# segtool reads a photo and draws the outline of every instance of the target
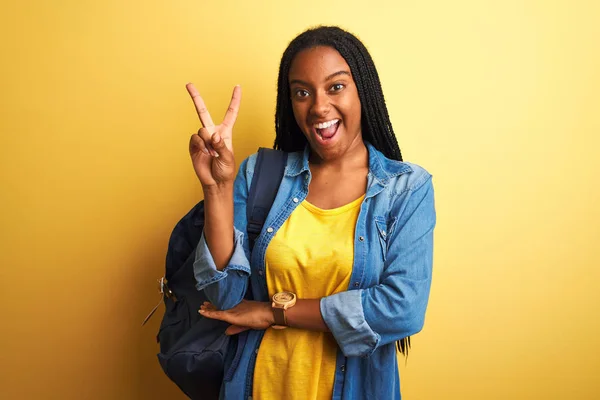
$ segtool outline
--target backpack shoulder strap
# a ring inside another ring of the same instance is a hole
[[[262,229],[268,214],[273,204],[281,182],[283,177],[287,160],[287,153],[282,151],[265,148],[259,148],[256,164],[249,192],[247,207],[247,228],[250,250],[252,250],[255,241]]]

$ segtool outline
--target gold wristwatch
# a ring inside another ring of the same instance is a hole
[[[275,294],[272,298],[272,309],[274,317],[275,323],[271,328],[278,329],[283,329],[287,328],[286,310],[290,308],[295,305],[296,301],[296,295],[291,292],[280,292]]]

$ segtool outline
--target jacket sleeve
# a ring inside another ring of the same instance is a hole
[[[203,233],[196,249],[193,267],[197,290],[204,290],[208,300],[219,309],[226,310],[234,307],[244,298],[249,282],[249,277],[251,272],[249,258],[249,247],[247,242],[246,223],[246,207],[248,192],[246,170],[248,158],[241,163],[234,185],[234,250],[231,258],[223,270],[218,270],[208,247]]]
[[[377,285],[366,289],[344,291],[321,299],[321,312],[326,323],[332,332],[345,356],[369,356],[379,347],[417,333],[422,329],[430,291],[433,251],[433,232],[436,221],[434,202],[434,192],[430,175],[426,174],[414,188],[408,191],[401,201],[399,218],[389,240],[386,258],[382,275]]]

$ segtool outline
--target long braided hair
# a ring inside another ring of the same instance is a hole
[[[280,65],[278,80],[277,98],[275,118],[276,136],[273,148],[289,152],[302,151],[308,143],[306,138],[295,121],[291,101],[290,87],[288,82],[290,67],[294,58],[300,51],[320,46],[326,46],[331,47],[338,51],[350,67],[352,76],[357,87],[359,98],[361,102],[361,127],[363,139],[369,142],[389,159],[402,161],[402,155],[390,121],[379,77],[373,61],[366,48],[360,40],[350,33],[338,27],[330,26],[321,26],[307,30],[292,40],[283,54]],[[410,337],[405,337],[396,342],[396,347],[402,354],[407,355],[410,347]]]
[[[303,150],[307,144],[307,140],[296,123],[293,113],[290,90],[288,80],[290,67],[294,58],[300,51],[320,46],[332,47],[339,52],[349,66],[358,91],[359,98],[361,102],[361,126],[363,139],[369,142],[389,159],[402,161],[402,155],[390,121],[379,77],[373,61],[366,48],[360,40],[350,33],[334,26],[320,26],[306,31],[292,40],[283,54],[280,65],[278,80],[277,100],[275,118],[276,137],[274,147],[288,152],[299,151]]]

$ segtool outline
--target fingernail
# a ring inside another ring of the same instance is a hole
[[[204,311],[206,310],[200,310],[197,312],[202,313],[206,312]]]
[[[216,132],[213,136],[213,142],[215,143],[219,143],[221,140],[221,138],[219,134],[217,133]]]

